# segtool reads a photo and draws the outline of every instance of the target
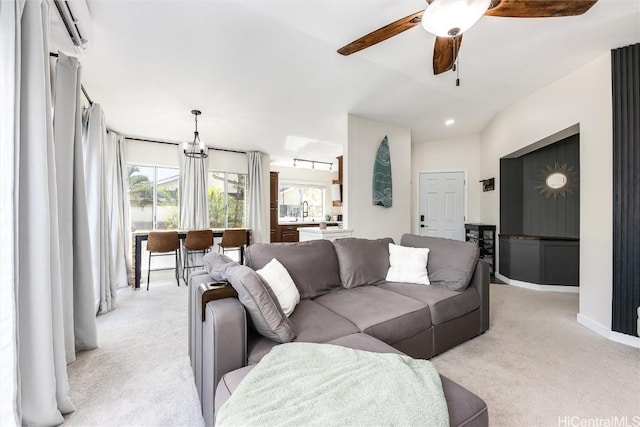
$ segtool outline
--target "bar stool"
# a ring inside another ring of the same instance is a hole
[[[156,256],[166,256],[171,255],[170,252],[174,252],[175,258],[175,273],[177,284],[179,286],[180,246],[180,241],[178,233],[175,231],[154,231],[149,233],[147,243],[147,249],[149,252],[148,275],[147,280],[147,292],[149,289],[149,284],[151,268],[151,257]]]
[[[223,233],[222,239],[219,245],[219,249],[221,249],[223,254],[227,250],[239,250],[241,254],[241,260],[242,256],[244,247],[247,243],[247,230],[243,229],[225,229]]]
[[[202,265],[196,265],[190,266],[189,263],[190,255],[196,253],[202,252],[203,255],[214,245],[214,232],[210,229],[204,229],[202,230],[189,230],[184,243],[185,255],[185,265],[183,269],[183,278],[187,284],[188,272],[185,278],[185,271],[191,268],[202,267]]]

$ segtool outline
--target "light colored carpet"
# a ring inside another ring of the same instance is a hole
[[[476,393],[487,402],[491,426],[551,426],[614,425],[614,417],[627,417],[625,425],[640,425],[640,350],[606,340],[577,323],[578,294],[543,293],[502,285],[491,285],[491,331],[432,359],[440,372]],[[79,426],[203,426],[187,350],[187,289],[171,280],[171,272],[153,273],[150,292],[125,289],[119,293],[119,307],[114,311],[98,318],[100,348],[80,354],[77,361],[69,366],[72,399],[78,410],[68,416],[65,424]]]
[[[181,287],[177,286],[172,271],[152,272],[149,292],[145,291],[146,283],[142,284],[141,291],[132,291],[129,287],[118,292],[118,307],[111,312],[97,317],[99,348],[79,353],[76,361],[68,366],[72,402],[77,408],[76,412],[68,415],[64,425],[75,426],[204,426],[188,354],[187,303],[188,289],[181,280]]]
[[[501,426],[571,426],[640,425],[640,350],[607,340],[577,323],[578,294],[540,292],[504,285],[491,285],[491,329],[486,333],[436,357],[432,360],[440,372],[474,392],[488,404],[490,425]],[[627,417],[624,424],[606,423],[613,419]]]

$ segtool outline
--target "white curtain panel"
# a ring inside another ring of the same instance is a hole
[[[93,277],[95,312],[99,312],[100,307],[103,306],[101,294],[102,290],[107,284],[107,275],[109,261],[108,250],[103,250],[102,244],[104,240],[102,230],[102,225],[105,221],[102,209],[102,182],[103,178],[102,163],[102,152],[106,135],[106,125],[100,104],[93,104],[84,112],[83,121],[83,139],[84,163],[86,174],[86,186],[87,206],[89,222],[89,236],[92,248],[91,252],[93,269]]]
[[[262,243],[262,239],[263,231],[265,227],[264,218],[262,214],[265,188],[265,184],[263,181],[262,152],[256,151],[247,152],[248,168],[248,183],[247,206],[247,218],[248,228],[252,229],[253,233],[252,235],[255,243]]]
[[[208,157],[204,159],[191,158],[186,156],[180,147],[178,153],[180,160],[180,228],[185,230],[196,229],[205,229],[210,227],[209,220],[207,190]]]
[[[16,223],[14,189],[17,182],[15,178],[17,142],[20,137],[19,128],[15,126],[16,116],[20,111],[17,102],[20,98],[20,54],[19,50],[20,18],[24,1],[12,2],[0,1],[0,150],[2,154],[0,158],[0,225],[0,299],[0,425],[15,426],[20,425],[18,381],[16,289],[17,275],[15,269],[16,235]]]
[[[82,141],[81,93],[80,80],[81,68],[77,59],[60,53],[55,64],[54,91],[54,139],[58,201],[58,216],[60,236],[61,267],[64,307],[65,343],[67,364],[75,360],[75,352],[97,348],[97,333],[94,307],[93,268],[91,253],[91,243],[88,238],[89,230],[85,185],[84,159]]]
[[[15,189],[17,196],[17,255],[18,337],[21,423],[27,425],[57,425],[64,421],[62,414],[72,412],[74,408],[69,398],[69,388],[66,367],[60,241],[58,229],[58,194],[55,162],[49,57],[49,3],[45,0],[25,1],[16,44],[19,48],[20,62],[20,95],[15,120],[19,127],[18,134],[13,143],[18,155],[16,175],[18,181]]]
[[[127,286],[129,268],[127,259],[128,223],[128,211],[126,207],[126,161],[124,155],[124,138],[112,132],[107,133],[104,115],[99,104],[94,103],[86,110],[83,121],[83,145],[85,152],[86,189],[89,218],[89,227],[93,254],[95,299],[97,314],[104,314],[116,308],[117,288]]]
[[[112,266],[111,273],[111,282],[117,288],[127,287],[131,268],[129,259],[130,237],[129,208],[127,189],[127,175],[125,138],[117,133],[108,131],[107,135],[104,160],[105,160],[106,177],[105,182],[107,189],[106,193],[108,209],[110,216],[110,231],[109,240],[111,244],[111,262]]]

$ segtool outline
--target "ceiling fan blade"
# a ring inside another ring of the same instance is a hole
[[[463,34],[459,34],[458,36],[452,38],[448,37],[436,37],[433,55],[433,70],[435,75],[440,74],[449,70],[452,69],[458,55],[462,39]]]
[[[536,18],[574,16],[583,14],[589,10],[598,0],[494,0],[491,5],[498,3],[489,9],[484,15],[489,16],[525,18]]]
[[[366,35],[346,45],[338,50],[338,53],[346,56],[364,49],[397,35],[419,24],[420,24],[424,10],[405,17],[385,26]]]

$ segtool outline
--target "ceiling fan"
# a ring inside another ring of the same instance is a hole
[[[407,16],[372,32],[350,43],[339,49],[338,53],[346,56],[364,49],[397,35],[421,23],[426,30],[436,36],[433,57],[433,70],[436,75],[454,68],[460,47],[463,33],[472,26],[484,15],[489,16],[523,18],[540,18],[574,16],[585,14],[598,0],[426,0],[428,4],[426,9]]]

